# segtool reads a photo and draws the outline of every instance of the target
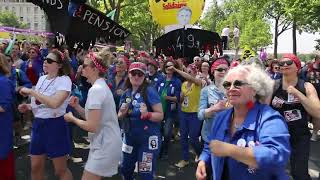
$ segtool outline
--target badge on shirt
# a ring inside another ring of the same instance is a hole
[[[285,119],[289,122],[298,120],[302,119],[301,111],[297,109],[293,109],[293,110],[284,111],[284,115]]]
[[[139,99],[141,97],[140,93],[137,93],[135,96],[136,99]]]
[[[158,78],[154,78],[154,81],[157,82],[158,80]]]
[[[126,145],[124,142],[122,146],[122,151],[126,153],[131,154],[133,150],[133,146]]]
[[[249,141],[248,143],[248,147],[255,147],[255,142],[253,141]]]
[[[246,147],[246,143],[245,139],[242,139],[242,138],[237,141],[237,146],[242,147]]]
[[[188,107],[189,102],[189,98],[185,96],[184,99],[183,103],[182,104],[183,107]]]
[[[127,97],[125,101],[126,103],[130,103],[131,102],[131,98]]]
[[[287,102],[290,103],[294,103],[299,102],[299,99],[297,98],[293,95],[289,93],[288,94],[288,98]]]
[[[158,149],[158,137],[156,136],[150,136],[149,139],[149,150],[154,150]]]
[[[164,86],[164,83],[161,83],[160,86]]]
[[[133,106],[136,106],[137,102],[137,100],[133,100],[132,103]]]
[[[271,103],[273,107],[279,108],[283,107],[282,106],[285,102],[283,99],[279,98],[276,96],[275,96],[272,101],[272,103]]]

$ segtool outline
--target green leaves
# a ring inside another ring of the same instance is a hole
[[[24,23],[19,21],[18,17],[13,13],[9,11],[0,11],[0,24],[4,26],[16,27],[17,28],[27,29],[28,27],[28,25]]]

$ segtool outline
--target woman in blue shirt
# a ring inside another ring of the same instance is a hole
[[[218,113],[215,118],[215,122],[208,138],[211,143],[206,143],[203,151],[201,155],[196,174],[197,179],[201,180],[206,178],[206,173],[205,164],[211,163],[213,172],[213,179],[218,180],[222,179],[235,180],[271,180],[278,179],[285,180],[289,178],[285,172],[285,167],[288,161],[290,155],[289,132],[283,118],[280,114],[267,105],[262,104],[259,102],[265,102],[267,98],[270,98],[273,88],[273,82],[263,70],[255,66],[246,66],[240,65],[229,71],[222,86],[225,88],[228,101],[233,107]]]
[[[155,88],[147,83],[146,78],[146,65],[140,62],[135,62],[130,65],[129,70],[128,80],[126,84],[128,88],[122,96],[120,100],[120,108],[118,114],[119,121],[126,121],[129,125],[125,132],[122,149],[123,153],[123,159],[121,165],[121,172],[124,180],[134,180],[133,172],[134,174],[135,163],[138,162],[138,174],[142,180],[152,180],[155,172],[156,163],[160,148],[161,141],[160,130],[160,124],[163,119],[163,113],[160,98]]]
[[[14,162],[13,149],[13,110],[14,92],[14,88],[12,83],[8,77],[10,73],[10,67],[4,55],[0,53],[0,95],[1,93],[0,100],[0,140],[1,138],[0,145],[0,177],[4,179],[10,179],[14,180],[15,178]]]

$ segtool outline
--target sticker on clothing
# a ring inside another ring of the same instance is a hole
[[[284,111],[284,115],[285,119],[289,122],[298,120],[302,119],[301,111],[297,109],[293,109],[293,110]]]
[[[143,152],[142,159],[142,161],[138,163],[139,165],[139,172],[150,172],[152,171],[152,167],[153,153],[151,153]]]

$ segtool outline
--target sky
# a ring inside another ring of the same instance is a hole
[[[320,35],[319,33],[313,34],[302,32],[304,33],[300,34],[297,31],[297,49],[298,53],[311,53],[315,50],[314,46],[316,45],[315,39],[320,39]],[[279,36],[278,41],[278,53],[285,53],[292,52],[292,30],[288,30]],[[206,0],[205,8],[204,12],[209,8],[211,3],[212,3],[212,0]],[[273,53],[273,44],[267,48],[267,52]],[[218,4],[222,4],[222,0],[218,0]],[[274,33],[273,26],[269,28],[271,28],[271,32]]]

